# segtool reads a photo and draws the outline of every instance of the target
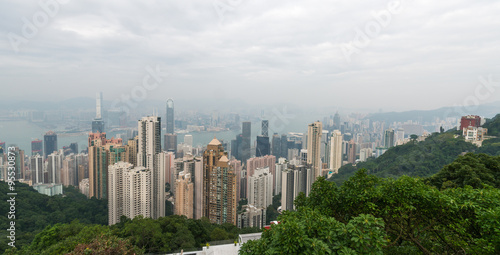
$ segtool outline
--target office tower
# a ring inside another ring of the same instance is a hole
[[[45,159],[53,152],[58,150],[57,141],[57,134],[51,130],[44,135],[44,157]]]
[[[164,135],[164,139],[165,149],[166,151],[176,153],[177,151],[177,134],[168,134],[168,133]]]
[[[342,165],[342,145],[343,137],[340,131],[335,129],[332,133],[330,141],[330,162],[329,168],[334,174],[338,174],[338,170]]]
[[[274,191],[274,195],[277,195],[282,192],[282,172],[288,169],[288,164],[285,158],[280,158],[276,164],[275,167],[275,172],[274,179],[275,177]]]
[[[315,181],[317,177],[321,176],[322,172],[321,153],[321,148],[322,126],[321,122],[318,121],[313,123],[308,126],[307,149],[307,164],[311,164],[314,175],[314,180],[311,182]]]
[[[38,154],[43,156],[43,141],[39,139],[37,139],[31,142],[31,156],[34,156]]]
[[[241,151],[238,151],[239,155],[241,153],[240,157],[242,162],[246,162],[251,156],[250,154],[251,144],[251,122],[242,122],[242,136]]]
[[[103,133],[104,131],[104,122],[102,118],[102,92],[96,94],[96,116],[94,120],[92,122],[92,133]]]
[[[256,157],[262,157],[260,156],[270,155],[270,148],[269,137],[265,136],[257,136],[257,142],[256,153]]]
[[[280,142],[281,146],[280,153],[281,151],[281,156],[279,157],[286,158],[288,157],[288,139],[286,134],[282,134],[281,137]]]
[[[354,164],[356,161],[356,142],[355,144],[354,140],[350,140],[347,145],[348,146],[347,148],[348,162],[352,164]]]
[[[174,196],[175,206],[175,215],[183,215],[190,219],[194,218],[193,208],[194,210],[194,184],[191,179],[191,174],[183,171],[179,173],[179,175],[175,183],[175,189],[176,191]]]
[[[338,112],[336,112],[334,116],[333,123],[334,121],[334,127],[337,129],[339,129],[341,124],[340,116]]]
[[[262,123],[261,130],[262,128],[261,135],[266,137],[270,136],[268,134],[269,123],[268,120],[262,120]]]
[[[241,193],[242,185],[241,183],[244,177],[243,175],[243,171],[241,161],[235,159],[231,159],[233,160],[230,160],[229,165],[234,169],[236,177],[236,184],[237,188],[236,193],[237,198],[236,201],[239,202],[241,198],[242,192]],[[242,186],[246,188],[246,185],[244,185]]]
[[[253,205],[258,208],[266,208],[272,204],[273,184],[273,177],[270,172],[268,167],[260,168],[256,169],[253,175],[249,176],[248,181],[249,192],[248,193],[248,203]]]
[[[43,158],[44,157],[39,154],[35,154],[37,155],[31,157],[30,160],[31,178],[32,184],[35,184],[44,183],[44,178],[43,180],[44,174],[43,175],[44,169],[44,165]]]
[[[168,99],[166,105],[166,133],[169,134],[174,134],[174,124],[175,126],[174,117],[174,104],[173,99]]]
[[[152,181],[151,186],[152,190],[151,199],[151,217],[154,219],[165,216],[165,173],[158,165],[158,155],[161,151],[161,118],[156,116],[150,116],[148,117],[144,117],[138,121],[138,132],[139,136],[138,145],[138,157],[137,155],[138,166],[142,166],[149,170],[151,175]]]
[[[136,167],[134,168],[132,164],[125,162],[119,162],[109,166],[109,185],[108,208],[108,220],[109,226],[120,222],[120,217],[125,216],[131,219],[139,215],[146,217],[151,217],[151,206],[152,202],[151,185],[151,171],[142,167]]]
[[[385,148],[389,148],[394,147],[394,140],[395,134],[394,129],[390,128],[391,129],[386,130],[384,136],[384,144]]]
[[[220,141],[214,138],[208,145],[203,155],[203,216],[207,217],[212,223],[222,224],[227,222],[236,225],[236,209],[237,205],[236,196],[236,176],[233,168],[229,165],[229,161]]]
[[[119,148],[118,152],[114,147],[118,148],[122,147],[122,139],[106,139],[106,133],[90,133],[88,140],[88,148],[89,174],[89,197],[95,197],[98,199],[106,199],[108,192],[108,166],[110,165],[109,161],[112,160],[116,162],[121,161],[126,161],[125,157],[121,158],[117,158],[126,153],[121,154]],[[113,157],[114,158],[110,159],[110,151],[112,148],[114,152]]]
[[[277,159],[281,157],[282,153],[281,152],[281,140],[280,136],[276,133],[274,133],[272,139],[272,155],[274,155]]]
[[[243,136],[244,135],[240,134],[236,136],[236,139],[231,141],[231,156],[243,162],[242,160],[243,152],[242,146],[243,142]]]
[[[70,146],[71,151],[75,154],[78,154],[79,153],[78,148],[78,143],[71,143]]]

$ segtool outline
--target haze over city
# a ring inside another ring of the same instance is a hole
[[[479,76],[499,81],[500,35],[495,32],[500,25],[498,1],[372,1],[335,1],[326,3],[322,1],[218,1],[143,1],[139,2],[119,1],[59,1],[58,8],[50,7],[46,10],[41,6],[28,1],[5,1],[0,11],[3,20],[0,27],[4,40],[0,40],[1,67],[0,82],[4,100],[60,101],[76,97],[95,98],[95,91],[103,91],[106,100],[114,100],[130,93],[137,86],[141,86],[148,67],[159,70],[164,75],[159,85],[147,93],[146,100],[164,100],[169,98],[215,104],[219,101],[229,100],[250,105],[279,105],[292,102],[303,107],[332,107],[394,111],[417,109],[434,109],[440,107],[476,103],[463,101],[481,85]],[[495,91],[479,101],[485,103],[500,100],[499,92]],[[22,30],[30,22],[36,31]]]

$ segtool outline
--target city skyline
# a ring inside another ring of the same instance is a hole
[[[430,4],[421,1],[373,1],[368,4],[359,2],[325,4],[324,2],[302,3],[297,1],[255,2],[238,2],[228,10],[222,11],[207,1],[138,3],[118,2],[60,3],[47,9],[36,4],[7,1],[0,11],[5,20],[0,26],[5,39],[0,41],[0,53],[4,59],[0,79],[2,91],[9,95],[9,100],[61,101],[75,96],[94,97],[96,91],[102,91],[110,101],[121,100],[136,93],[142,101],[173,99],[180,102],[187,100],[197,101],[206,98],[230,101],[241,105],[269,103],[307,102],[308,107],[350,107],[383,109],[387,111],[418,109],[428,110],[447,106],[486,103],[500,100],[497,86],[485,91],[484,81],[499,82],[498,60],[500,53],[497,46],[499,39],[493,32],[498,26],[496,15],[500,9],[500,4],[494,0],[477,3],[446,1]],[[48,20],[44,23],[32,21],[44,12]],[[480,90],[478,101],[467,100],[467,96],[476,94]],[[22,29],[30,24],[36,29],[30,34]],[[96,14],[87,10],[100,10]],[[394,2],[396,8],[389,7]]]

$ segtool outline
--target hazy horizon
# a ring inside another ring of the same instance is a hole
[[[226,0],[204,1],[148,1],[140,2],[118,1],[48,1],[49,5],[11,0],[3,2],[0,13],[4,19],[0,26],[4,38],[0,42],[1,67],[0,80],[2,95],[10,100],[62,101],[76,96],[94,98],[96,92],[102,91],[105,99],[123,104],[135,94],[136,101],[162,101],[172,97],[179,102],[199,101],[217,108],[218,102],[225,101],[243,108],[258,105],[343,109],[372,109],[385,111],[430,110],[448,106],[482,104],[499,101],[500,61],[500,38],[498,34],[500,1],[472,1],[336,1],[328,3],[321,1],[232,1]]]

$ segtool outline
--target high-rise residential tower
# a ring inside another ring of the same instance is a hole
[[[222,224],[227,222],[236,225],[236,210],[237,204],[236,197],[236,177],[234,169],[229,164],[229,160],[220,141],[214,138],[208,145],[203,155],[203,216],[207,217],[212,223]]]
[[[395,133],[394,129],[390,128],[391,129],[385,130],[384,137],[384,146],[385,148],[389,148],[394,147],[395,143]]]
[[[165,171],[159,167],[158,160],[158,155],[161,151],[161,118],[156,116],[150,116],[148,117],[144,117],[138,121],[138,149],[137,164],[149,170],[151,174],[151,207],[151,217],[154,219],[165,216],[165,201],[164,197],[165,189]]]
[[[321,122],[318,121],[313,123],[308,126],[307,149],[307,164],[311,165],[314,176],[314,180],[311,181],[314,182],[316,178],[322,175],[321,151],[322,126]]]
[[[338,169],[342,166],[342,145],[343,137],[340,131],[335,129],[332,133],[330,143],[330,163],[329,168],[334,174],[338,173]]]

